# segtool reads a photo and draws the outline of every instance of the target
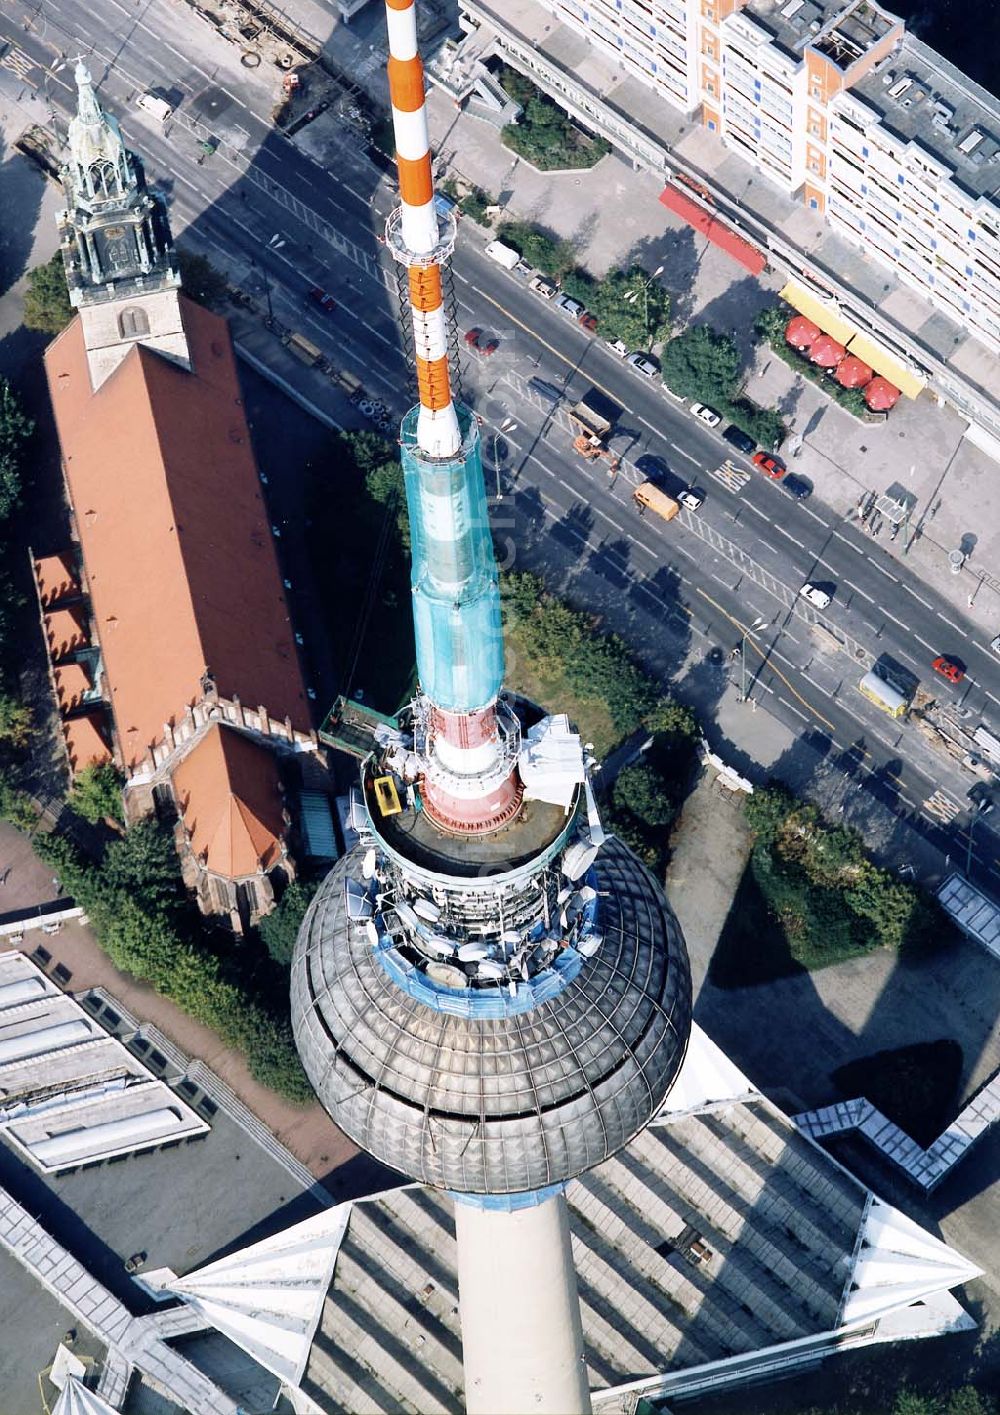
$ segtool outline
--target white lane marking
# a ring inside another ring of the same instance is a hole
[[[864,556],[866,553],[863,547],[857,545],[835,529],[833,535],[858,554]]]
[[[800,548],[805,549],[805,547],[803,543],[793,536],[779,524],[775,524],[775,530],[784,536],[795,544]]]
[[[986,691],[986,696],[990,698],[994,703],[1000,706],[1000,698],[997,698],[992,692]]]
[[[884,617],[890,620],[905,630],[907,627],[904,623],[893,615],[886,609],[882,608],[880,612]]]
[[[801,509],[808,515],[825,527],[826,529],[830,529],[831,523],[827,521],[807,506],[802,505]]]
[[[908,585],[900,581],[902,588],[925,607],[930,610],[934,610],[934,606],[921,596]]]
[[[684,449],[673,443],[667,444],[676,452],[694,464],[699,466],[701,465],[699,461]]]
[[[957,632],[962,633],[962,628],[953,621],[949,619],[939,611],[936,611],[937,617],[947,624]]]
[[[896,583],[899,583],[897,577],[892,574],[881,566],[873,557],[868,556],[870,563],[880,574]]]
[[[914,633],[913,637],[926,649],[933,653],[935,652],[934,646],[919,635]]]
[[[858,586],[849,580],[845,580],[844,583],[853,591],[860,595],[870,603],[875,604],[876,602],[874,599]]]

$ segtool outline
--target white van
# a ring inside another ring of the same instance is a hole
[[[137,106],[149,113],[161,123],[165,123],[172,114],[172,107],[163,100],[150,93],[143,93],[137,97],[136,102]]]
[[[521,258],[519,252],[505,245],[499,241],[494,240],[488,243],[485,248],[485,254],[509,271],[515,269]]]

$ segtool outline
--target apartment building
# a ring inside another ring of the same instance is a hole
[[[906,32],[902,20],[869,0],[539,0],[557,20],[614,59],[620,71],[640,80],[676,109],[700,122],[789,196],[796,196],[947,314],[961,321],[992,349],[1000,350],[1000,102]]]

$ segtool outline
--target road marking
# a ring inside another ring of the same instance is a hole
[[[906,630],[907,626],[900,620],[893,615],[886,609],[882,608],[880,612],[884,617],[890,620],[903,629]]]
[[[40,67],[32,58],[19,48],[14,46],[0,60],[0,64],[16,75],[21,80],[27,83],[29,71]]]
[[[914,633],[913,637],[926,649],[933,653],[935,652],[935,647],[919,635]]]
[[[845,580],[844,583],[853,591],[860,595],[871,604],[877,603],[874,599],[858,586],[849,580]]]
[[[957,632],[962,633],[963,632],[960,626],[953,621],[949,619],[939,611],[936,611],[937,617],[947,624]]]
[[[472,288],[521,329],[568,367],[575,371],[579,369],[580,360],[569,359],[556,348],[543,339],[537,332],[518,318],[497,300],[473,284]],[[618,405],[621,401],[620,397],[591,377],[591,384]],[[631,409],[624,410],[634,416]],[[659,431],[653,428],[654,433]]]
[[[784,536],[795,544],[800,548],[805,549],[805,547],[803,543],[793,536],[779,524],[775,523],[775,530]]]
[[[685,450],[674,443],[667,444],[677,453],[696,465],[700,465],[697,459]]]
[[[857,545],[842,534],[842,533],[834,529],[833,535],[842,542],[857,553],[864,556],[866,553],[863,547]]]
[[[734,494],[740,494],[742,489],[751,478],[751,473],[734,465],[728,458],[723,464],[708,473],[712,477]]]
[[[901,581],[902,588],[925,607],[930,610],[934,610],[934,606],[917,593],[908,585]]]
[[[827,529],[830,529],[831,523],[826,521],[824,518],[816,513],[808,506],[802,505],[801,508],[804,512],[822,525]]]
[[[769,660],[767,655],[748,634],[746,642],[751,645],[767,665],[768,671],[777,675],[793,695],[809,712],[813,717],[834,732],[834,725],[814,709],[805,698],[801,696],[781,671]],[[695,591],[712,606],[738,630],[742,633],[748,628],[741,623],[699,586],[695,586]]]
[[[880,574],[896,583],[900,583],[897,578],[878,563],[874,558],[869,555],[868,558],[874,569],[876,569]]]
[[[939,789],[924,801],[922,809],[925,813],[935,817],[944,824],[950,824],[961,811],[963,807],[945,792]]]

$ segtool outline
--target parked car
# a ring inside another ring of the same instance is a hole
[[[721,415],[709,406],[696,402],[692,402],[690,406],[690,412],[695,416],[712,428],[718,427],[722,421]]]
[[[701,489],[693,487],[687,487],[677,493],[677,500],[688,509],[692,511],[698,510],[704,502],[705,494]]]
[[[671,474],[665,459],[652,454],[645,454],[636,459],[635,468],[645,479],[662,486]]]
[[[557,294],[554,307],[576,321],[584,311],[584,307],[581,302],[565,294]]]
[[[627,362],[643,374],[649,377],[655,377],[659,371],[656,362],[646,354],[635,352],[628,355]]]
[[[990,641],[990,647],[993,652],[1000,655],[1000,634]]]
[[[735,424],[729,424],[722,433],[724,439],[740,451],[748,455],[752,454],[756,449],[756,443],[751,437]]]
[[[318,286],[312,286],[308,292],[308,298],[321,307],[325,312],[330,313],[336,309],[336,302],[331,295]]]
[[[796,474],[788,474],[779,480],[778,484],[782,490],[797,499],[804,499],[811,495],[813,488],[811,482]]]
[[[529,282],[529,289],[545,299],[550,300],[554,298],[557,293],[557,286],[552,282],[542,276],[535,276]]]
[[[756,466],[768,477],[776,480],[785,476],[786,470],[785,464],[779,459],[769,453],[757,452],[752,457],[752,463]]]
[[[476,327],[468,330],[464,336],[465,343],[473,351],[484,357],[488,357],[495,353],[499,346],[499,340],[492,338],[485,338],[483,329]]]
[[[832,595],[819,585],[807,582],[800,588],[799,595],[807,600],[817,608],[824,609],[828,607],[832,600]]]
[[[578,321],[580,325],[592,333],[596,332],[598,323],[597,318],[591,312],[584,310],[578,317]]]
[[[956,684],[961,682],[965,676],[965,669],[960,663],[948,656],[939,656],[932,661],[933,670],[951,682]]]
[[[605,341],[608,348],[621,358],[626,358],[629,352],[628,347],[622,340],[618,339],[611,341]]]
[[[514,268],[515,272],[525,277],[531,276],[533,267],[529,263],[522,258],[518,260]]]

